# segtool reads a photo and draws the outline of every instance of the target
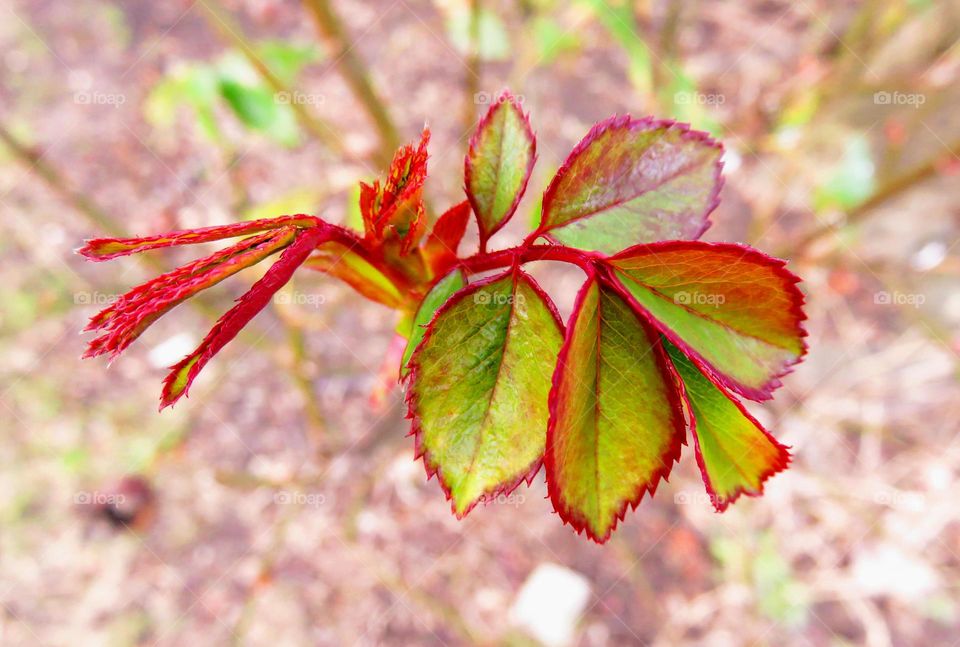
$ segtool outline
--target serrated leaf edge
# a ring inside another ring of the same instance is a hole
[[[509,91],[504,91],[494,102],[478,123],[475,131],[470,140],[464,160],[464,191],[469,201],[478,225],[481,249],[485,249],[487,241],[496,233],[505,226],[515,213],[520,201],[525,193],[534,166],[537,160],[536,138],[531,125],[528,113],[523,112],[516,99]],[[530,156],[523,180],[510,207],[498,223],[491,230],[486,231],[476,199],[470,189],[472,178],[471,156],[479,144],[480,137],[489,125],[501,105],[507,105],[507,109],[513,109],[519,117],[530,144]]]
[[[741,384],[714,367],[667,325],[659,322],[639,303],[617,277],[613,265],[605,264],[609,280],[630,305],[654,327],[675,345],[716,385],[753,401],[760,402],[772,399],[774,391],[782,385],[782,378],[791,373],[808,352],[807,332],[803,323],[808,319],[803,308],[805,296],[797,286],[802,280],[786,268],[787,261],[770,256],[752,247],[737,243],[716,243],[700,241],[662,241],[632,246],[606,259],[611,262],[641,250],[656,255],[657,250],[696,249],[735,250],[742,252],[742,257],[751,256],[760,264],[770,268],[783,280],[791,301],[790,311],[794,316],[801,345],[801,349],[796,358],[784,364],[783,368],[772,375],[762,388],[754,388]]]
[[[541,219],[536,232],[537,236],[543,235],[556,244],[562,244],[549,234],[549,230],[570,224],[574,220],[558,225],[548,226],[546,222],[551,205],[559,185],[579,156],[603,134],[607,131],[626,127],[630,130],[654,130],[658,128],[674,129],[679,130],[683,139],[687,141],[695,141],[719,150],[721,154],[715,163],[713,178],[713,187],[706,206],[701,216],[704,222],[692,239],[697,240],[713,225],[710,216],[720,202],[720,193],[725,183],[725,179],[722,172],[724,164],[722,157],[724,149],[723,144],[716,140],[707,132],[692,129],[690,124],[668,119],[657,119],[652,116],[636,119],[627,114],[612,116],[595,124],[583,139],[575,146],[561,165],[544,192],[542,202]]]
[[[562,336],[564,332],[563,322],[555,305],[546,293],[532,277],[517,266],[513,266],[505,272],[497,274],[469,284],[451,296],[435,313],[427,327],[424,337],[413,353],[408,363],[409,372],[405,382],[407,389],[405,400],[407,407],[406,417],[411,420],[411,430],[407,435],[415,438],[415,451],[414,460],[422,459],[428,482],[435,475],[448,502],[453,500],[452,491],[445,481],[441,466],[431,467],[431,455],[425,446],[423,440],[423,431],[417,410],[418,402],[415,390],[415,386],[420,369],[419,357],[422,350],[432,337],[435,322],[447,311],[466,298],[484,287],[513,274],[524,279],[544,302],[552,315]],[[514,479],[486,491],[469,504],[462,513],[457,513],[455,502],[451,504],[451,510],[458,519],[462,519],[480,503],[488,503],[495,500],[502,495],[507,497],[525,481],[528,487],[544,463],[542,454]]]
[[[671,374],[673,368],[656,332],[643,317],[633,309],[634,315],[649,337],[653,340],[653,349],[668,388],[668,395],[679,423],[673,434],[673,441],[662,457],[662,465],[647,482],[636,489],[634,496],[624,500],[616,512],[611,526],[601,538],[595,535],[590,527],[560,501],[557,489],[551,482],[555,467],[550,449],[556,434],[557,414],[557,396],[562,371],[567,362],[576,314],[582,309],[588,291],[595,280],[601,285],[606,284],[622,297],[617,290],[601,277],[590,275],[577,294],[552,380],[549,402],[549,418],[547,432],[547,448],[544,459],[546,467],[548,495],[554,508],[564,525],[570,525],[578,535],[585,533],[588,538],[598,544],[603,544],[610,538],[620,522],[624,521],[628,507],[635,511],[646,493],[654,497],[661,482],[667,481],[674,465],[679,462],[683,447],[686,443],[686,426],[684,422],[683,405]]]

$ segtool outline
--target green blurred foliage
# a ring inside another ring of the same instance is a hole
[[[862,203],[872,195],[876,187],[875,174],[875,167],[868,138],[862,134],[855,134],[847,141],[842,158],[828,179],[814,191],[814,208],[819,212],[832,208],[851,209]]]
[[[539,64],[546,66],[550,65],[563,55],[578,52],[582,46],[581,39],[575,31],[565,30],[553,19],[546,15],[539,15],[534,18],[531,25]]]
[[[578,0],[591,8],[599,21],[628,56],[629,62],[628,73],[631,81],[639,93],[646,95],[653,93],[653,72],[651,54],[639,30],[632,7],[632,3],[625,0]]]
[[[708,95],[701,93],[695,80],[677,63],[668,65],[668,83],[665,88],[660,90],[660,106],[669,106],[668,116],[673,119],[691,124],[698,130],[705,130],[717,137],[721,137],[725,134],[722,126],[714,119],[710,115],[706,108],[708,102],[715,104],[722,95]]]
[[[778,547],[776,537],[770,533],[765,533],[751,542],[720,535],[711,542],[710,550],[719,564],[724,582],[740,581],[750,586],[754,591],[760,612],[769,618],[790,627],[800,627],[806,623],[811,599],[807,588],[799,581],[795,579],[791,565],[782,555],[783,551]]]
[[[177,66],[152,89],[144,105],[145,119],[155,127],[170,128],[176,121],[179,107],[190,107],[197,128],[212,141],[223,145],[225,137],[218,123],[216,110],[221,106],[226,107],[247,129],[263,134],[279,144],[291,147],[300,143],[300,133],[295,114],[289,103],[289,97],[281,97],[264,81],[243,54],[237,51],[228,51],[213,63],[193,62]],[[285,85],[292,84],[307,65],[319,59],[319,53],[314,47],[272,41],[259,44],[256,54]]]
[[[478,27],[473,26],[473,13],[468,3],[462,3],[449,8],[446,14],[446,29],[448,37],[456,50],[464,55],[472,55],[476,49],[481,61],[499,61],[507,59],[511,53],[511,45],[507,30],[501,18],[493,10],[481,9],[479,13]]]

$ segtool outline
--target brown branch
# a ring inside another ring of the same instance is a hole
[[[465,102],[462,122],[464,131],[471,131],[476,120],[476,98],[480,89],[481,71],[480,38],[480,25],[482,6],[482,0],[470,0],[470,42],[471,50],[466,62],[467,70],[464,79],[464,96]]]
[[[383,101],[379,98],[364,64],[357,52],[341,19],[334,10],[329,0],[303,0],[304,4],[311,14],[322,36],[329,44],[334,61],[350,87],[355,96],[362,105],[373,123],[381,139],[382,148],[377,160],[384,165],[389,165],[393,152],[400,144],[399,133]]]
[[[935,156],[928,161],[893,178],[880,187],[870,198],[848,211],[846,219],[839,225],[823,225],[804,236],[790,248],[782,250],[780,254],[786,257],[795,257],[803,254],[819,240],[836,231],[841,227],[849,226],[861,222],[874,213],[875,209],[887,201],[905,192],[917,184],[936,175],[938,166],[939,157]],[[960,140],[947,147],[949,153],[955,157],[960,156]]]
[[[121,237],[125,235],[121,228],[111,219],[109,215],[91,200],[84,195],[72,189],[60,174],[35,151],[30,147],[22,143],[2,125],[0,125],[0,138],[23,165],[31,172],[41,178],[48,187],[74,208],[85,215],[97,228],[115,237]]]

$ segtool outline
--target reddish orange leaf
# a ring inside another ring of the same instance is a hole
[[[277,262],[238,300],[237,304],[221,317],[195,351],[175,365],[165,380],[161,397],[161,409],[171,405],[188,393],[190,385],[208,361],[238,334],[240,330],[268,304],[275,293],[289,281],[295,271],[306,259],[316,246],[329,236],[329,232],[322,228],[312,228],[300,231],[296,239],[281,255]]]
[[[103,238],[86,240],[86,245],[76,251],[88,259],[94,261],[103,261],[126,255],[159,248],[208,242],[247,235],[285,227],[314,227],[322,222],[311,215],[296,215],[262,219],[227,225],[177,231],[164,234],[146,237],[118,238]]]

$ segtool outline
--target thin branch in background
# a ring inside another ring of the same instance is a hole
[[[652,58],[652,64],[651,69],[653,88],[660,91],[655,93],[658,101],[658,107],[668,113],[673,107],[671,103],[673,97],[664,97],[664,89],[670,87],[675,76],[674,68],[682,69],[682,63],[680,59],[678,36],[682,20],[682,14],[685,3],[681,0],[676,0],[667,4],[666,13],[660,31],[658,40],[651,39],[651,44],[659,50]]]
[[[482,6],[481,0],[470,0],[470,44],[471,50],[467,60],[467,72],[464,78],[464,110],[462,122],[464,131],[471,130],[476,120],[476,108],[477,96],[480,89],[481,72],[480,35],[480,25]]]
[[[381,149],[377,157],[378,161],[385,165],[389,165],[393,152],[400,144],[399,133],[387,108],[376,92],[364,63],[358,54],[342,20],[336,13],[328,0],[304,0],[304,4],[312,16],[322,36],[329,44],[332,57],[357,99],[362,105],[375,126],[381,141]]]
[[[325,418],[317,400],[313,381],[308,369],[309,353],[304,327],[298,322],[293,322],[291,317],[285,317],[278,308],[281,318],[285,324],[289,345],[292,352],[290,372],[292,378],[302,397],[309,442],[313,444],[315,453],[319,457],[326,453],[324,440],[330,440],[327,435],[327,427]]]
[[[210,26],[220,34],[222,38],[240,50],[261,77],[276,93],[294,96],[293,91],[280,79],[270,69],[256,53],[253,43],[247,38],[239,24],[220,7],[215,0],[199,0],[197,5],[203,12]],[[291,101],[289,105],[303,128],[338,156],[349,159],[353,158],[346,149],[337,134],[336,128],[311,112],[302,102]]]
[[[862,222],[876,212],[876,208],[885,202],[905,192],[919,183],[937,174],[941,157],[937,155],[928,161],[889,180],[876,191],[870,198],[848,211],[846,217],[839,227],[832,224],[820,226],[809,233],[789,248],[781,251],[779,255],[792,258],[804,255],[816,243],[823,238],[837,231],[841,227],[847,227]],[[955,157],[960,156],[960,139],[947,147],[949,154]]]
[[[123,238],[130,235],[106,211],[87,196],[71,188],[70,183],[57,169],[47,162],[30,147],[22,142],[0,123],[0,138],[27,170],[42,180],[46,186],[73,208],[85,216],[97,231],[109,234],[113,237]],[[203,314],[214,319],[219,318],[219,312],[200,294],[198,299],[194,299],[196,308]],[[165,265],[156,257],[141,255],[137,259],[152,270],[166,271]]]
[[[104,210],[83,194],[73,190],[55,168],[47,162],[30,147],[19,140],[0,123],[0,138],[13,154],[28,170],[38,177],[54,192],[75,209],[86,216],[91,223],[101,231],[115,237],[122,237],[126,235],[122,229]]]

